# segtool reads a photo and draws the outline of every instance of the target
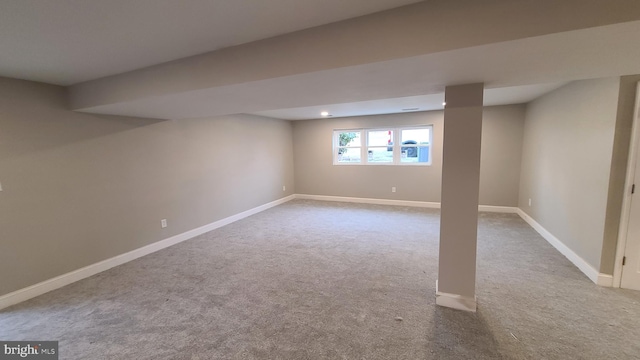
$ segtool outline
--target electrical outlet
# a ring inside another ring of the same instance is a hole
[[[396,187],[392,187],[391,189],[392,193],[395,193],[396,191]]]
[[[282,191],[286,191],[286,186],[283,185],[282,187]]]
[[[167,221],[166,219],[162,219],[161,222],[161,226],[162,228],[166,228],[167,226]]]
[[[532,202],[531,198],[529,198],[528,201],[528,206],[531,206]]]

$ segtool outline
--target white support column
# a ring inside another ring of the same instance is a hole
[[[443,159],[442,174],[439,271],[436,287],[436,305],[476,312],[476,299],[475,292],[479,181],[484,84],[481,83],[446,87],[445,94]]]

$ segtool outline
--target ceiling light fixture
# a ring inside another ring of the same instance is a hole
[[[446,102],[443,102],[442,105],[445,106],[446,106]]]
[[[323,117],[329,116],[329,112],[326,111],[322,111],[321,114],[321,116],[325,116]]]

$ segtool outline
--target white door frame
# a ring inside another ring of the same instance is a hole
[[[626,175],[622,211],[620,221],[617,245],[613,278],[613,287],[619,288],[621,284],[623,267],[622,262],[625,251],[627,240],[627,233],[628,229],[631,204],[631,190],[634,180],[635,173],[638,154],[638,148],[640,140],[640,127],[638,123],[638,118],[640,114],[640,82],[637,83],[636,90],[636,98],[634,106],[634,115],[632,126],[632,130],[627,167],[627,171]],[[640,192],[640,183],[638,190]]]

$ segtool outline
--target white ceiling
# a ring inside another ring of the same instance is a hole
[[[443,109],[444,93],[404,97],[377,100],[335,104],[255,112],[254,115],[264,116],[289,120],[304,120],[321,118],[321,112],[328,112],[330,117],[341,117],[386,114],[405,112],[426,111],[439,110]],[[527,103],[541,96],[566,84],[565,82],[488,89],[484,90],[484,106],[492,106]]]
[[[199,118],[238,113],[248,113],[288,119],[318,118],[320,111],[327,110],[337,117],[399,112],[407,108],[415,108],[419,111],[441,109],[444,86],[476,82],[485,82],[485,105],[497,105],[527,102],[567,82],[579,79],[640,73],[640,47],[631,45],[640,43],[640,21],[630,22],[489,44],[400,59],[165,95],[93,107],[82,111],[95,113],[169,119]],[[0,76],[64,85],[74,84],[223,48],[418,2],[418,0],[67,0],[0,0]]]
[[[0,76],[30,80],[61,85],[68,85],[116,74],[231,46],[258,40],[414,3],[421,0],[183,0],[2,0],[0,4]]]
[[[299,117],[286,111],[269,113],[273,110],[312,107],[311,112],[330,104],[341,104],[438,94],[443,94],[446,85],[484,82],[487,89],[501,89],[490,96],[502,97],[501,104],[525,102],[527,91],[535,88],[517,88],[524,85],[561,83],[581,79],[616,76],[640,73],[640,47],[631,45],[640,43],[640,21],[623,23],[478,46],[413,57],[243,83],[146,98],[83,109],[92,113],[171,119],[201,118],[240,113],[251,113],[272,116]]]

